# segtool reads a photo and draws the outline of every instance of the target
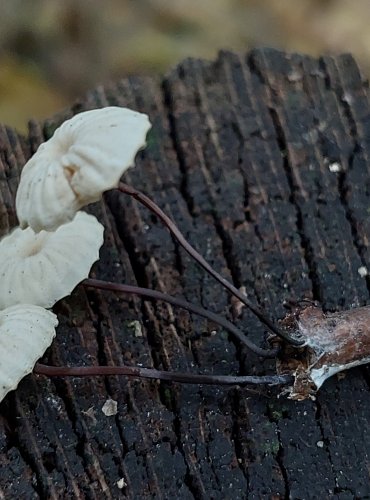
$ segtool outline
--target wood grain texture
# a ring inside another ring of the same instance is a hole
[[[144,191],[177,222],[181,230],[214,267],[278,319],[284,316],[283,300],[307,297],[320,301],[324,307],[333,311],[369,303],[370,279],[360,277],[358,267],[369,265],[370,149],[370,113],[368,87],[350,55],[317,59],[260,48],[244,56],[223,52],[215,62],[186,60],[163,79],[133,77],[93,91],[67,111],[42,124],[31,121],[28,138],[0,126],[0,235],[16,225],[14,198],[21,168],[40,143],[49,137],[63,120],[82,110],[111,105],[126,106],[148,114],[153,124],[146,150],[139,154],[136,167],[125,176],[125,181]],[[116,377],[85,379],[52,379],[29,376],[1,403],[0,438],[1,451],[0,490],[1,498],[109,498],[211,499],[278,498],[369,498],[370,438],[367,425],[370,414],[369,367],[350,370],[342,380],[328,380],[314,401],[292,402],[272,391],[172,385],[165,383],[131,381]],[[57,338],[45,359],[54,364],[139,364],[158,368],[229,374],[261,374],[274,372],[274,362],[261,360],[243,349],[206,321],[167,305],[80,288],[55,308],[60,320]],[[127,196],[111,191],[102,202],[90,208],[107,229],[101,259],[92,271],[95,277],[155,288],[182,297],[226,315],[262,346],[265,330],[246,310],[237,318],[229,296],[178,247],[151,214]],[[100,409],[108,397],[118,401],[118,415],[107,418]],[[140,337],[133,321],[141,322]]]

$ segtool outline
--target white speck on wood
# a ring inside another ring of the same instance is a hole
[[[118,488],[121,489],[123,489],[126,485],[127,487],[127,483],[126,483],[124,478],[120,478],[117,482],[117,484],[116,482]]]
[[[329,168],[330,172],[338,173],[339,172],[342,170],[340,163],[336,162],[332,162],[334,163],[329,164]]]
[[[102,412],[107,416],[113,416],[117,414],[117,408],[118,406],[117,402],[111,399],[107,399],[104,404],[102,408]]]
[[[358,274],[362,277],[366,277],[368,275],[368,271],[367,267],[363,266],[362,266],[358,268]]]
[[[143,335],[141,323],[137,320],[133,320],[127,325],[133,330],[135,337],[142,337]]]

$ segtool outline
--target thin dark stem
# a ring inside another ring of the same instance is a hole
[[[162,380],[182,383],[193,384],[220,385],[270,385],[268,386],[291,384],[294,378],[290,375],[252,376],[238,376],[204,375],[178,372],[162,371],[154,369],[132,366],[94,366],[72,367],[58,367],[45,365],[37,363],[34,368],[34,373],[49,376],[74,376],[76,377],[95,376],[123,375],[128,377],[152,379]]]
[[[193,258],[211,275],[224,287],[236,297],[256,315],[259,319],[270,331],[291,344],[296,346],[303,345],[302,341],[293,338],[279,328],[271,321],[263,310],[248,300],[246,296],[237,289],[234,285],[229,282],[210,266],[204,258],[192,247],[172,220],[149,198],[144,194],[128,185],[120,183],[118,189],[123,193],[129,195],[138,201],[154,213],[168,229],[178,242],[189,254]]]
[[[107,290],[120,293],[133,294],[162,301],[167,302],[175,306],[183,308],[204,318],[208,319],[221,326],[228,331],[242,343],[259,356],[270,358],[276,357],[277,349],[265,350],[260,348],[253,343],[234,325],[223,317],[216,314],[201,307],[188,302],[180,298],[176,298],[158,291],[129,285],[116,283],[93,279],[87,279],[82,282],[86,286],[99,289]]]

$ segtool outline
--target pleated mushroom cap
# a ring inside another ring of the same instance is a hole
[[[44,308],[33,305],[22,304],[10,307],[0,312],[0,400],[1,402],[8,392],[16,388],[21,379],[32,371],[36,362],[44,353],[51,344],[56,332],[55,329],[58,324],[57,316]]]
[[[0,242],[0,310],[13,305],[26,303],[48,308],[52,307],[57,301],[71,293],[78,283],[87,278],[93,263],[99,259],[99,250],[103,242],[104,228],[95,217],[79,211],[72,221],[59,227],[55,232],[42,231],[36,234],[30,227],[24,230],[18,228],[3,238]]]
[[[88,204],[99,200],[103,192],[117,186],[122,175],[133,164],[138,150],[145,146],[147,133],[151,126],[147,115],[124,108],[116,107],[105,108],[83,112],[66,121],[55,132],[52,138],[42,144],[34,155],[24,166],[16,198],[16,210],[22,228],[29,226],[36,232],[43,230],[53,231],[61,224],[72,219],[77,210]]]

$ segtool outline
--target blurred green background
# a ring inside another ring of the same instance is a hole
[[[370,33],[369,27],[370,0],[56,0],[1,0],[0,5],[0,121],[25,131],[28,118],[44,118],[65,107],[88,89],[102,83],[131,74],[163,73],[186,56],[214,58],[221,47],[244,52],[254,46],[270,46],[317,55],[326,52],[353,52],[367,75],[369,71]]]

